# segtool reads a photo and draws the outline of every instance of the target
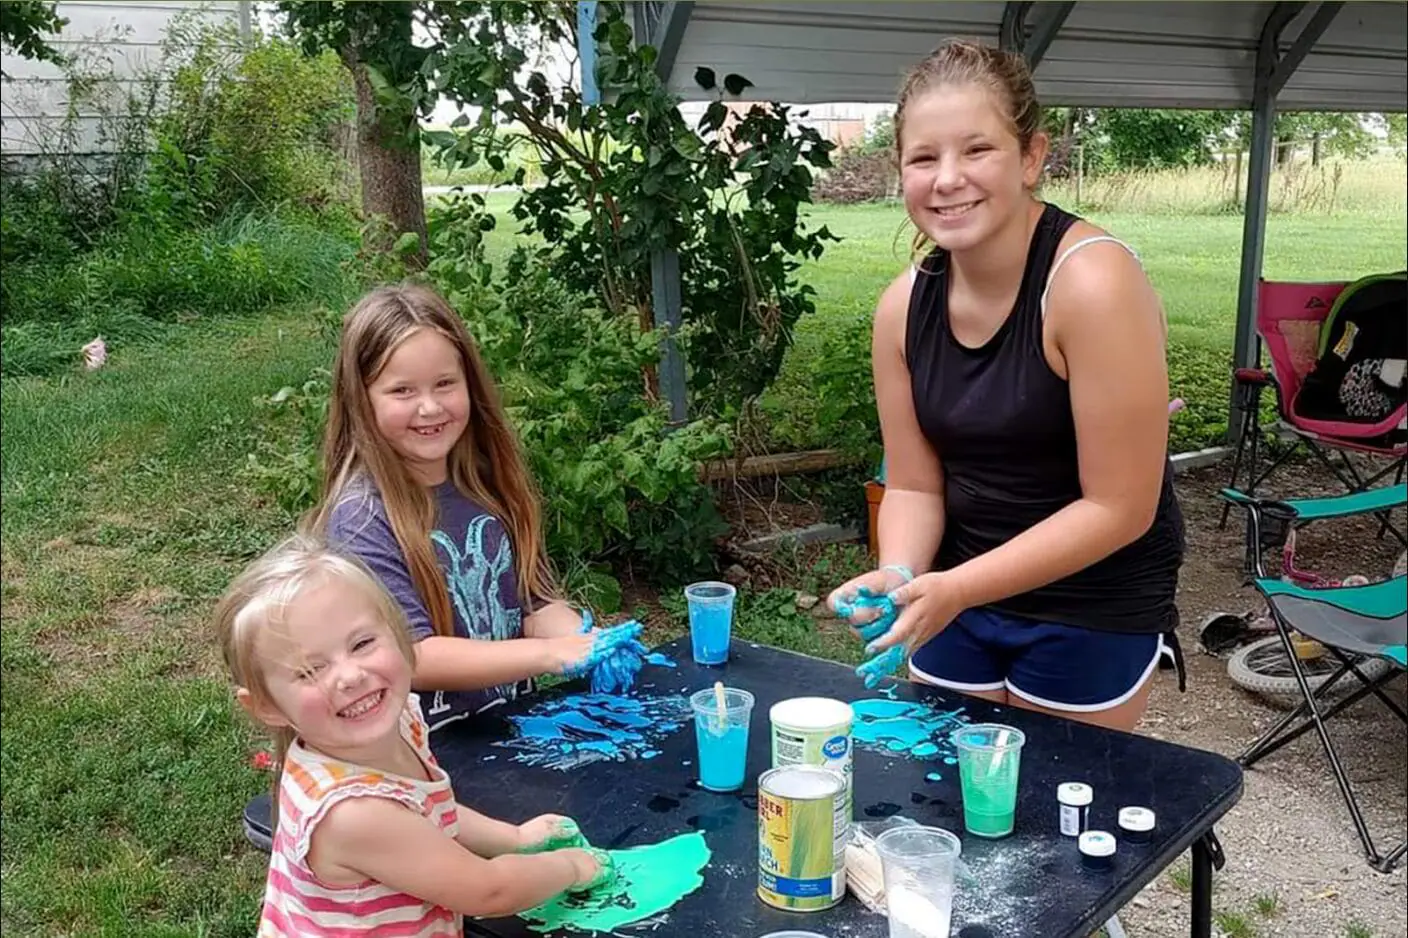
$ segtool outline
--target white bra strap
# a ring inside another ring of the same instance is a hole
[[[1063,252],[1055,261],[1048,274],[1046,284],[1041,295],[1040,308],[1042,319],[1045,318],[1048,294],[1056,274],[1067,259],[1078,250],[1090,244],[1101,242],[1111,242],[1119,245],[1127,251],[1138,261],[1138,255],[1129,245],[1112,236],[1106,235],[1088,237],[1078,241]]]

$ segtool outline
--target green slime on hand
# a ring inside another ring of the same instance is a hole
[[[564,893],[535,908],[519,913],[533,931],[544,933],[566,928],[595,932],[606,932],[656,915],[668,909],[703,883],[701,872],[712,856],[701,832],[691,832],[658,843],[609,852],[615,863],[617,875],[614,882],[590,893],[575,895]]]

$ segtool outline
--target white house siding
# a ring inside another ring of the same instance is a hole
[[[70,21],[50,43],[59,51],[71,56],[97,53],[110,61],[112,73],[119,79],[152,70],[161,60],[161,46],[172,18],[184,10],[195,10],[201,17],[238,23],[244,3],[239,0],[210,0],[204,3],[179,0],[147,0],[143,2],[72,2],[59,2],[58,13]],[[68,88],[61,69],[50,63],[25,60],[6,51],[0,58],[0,67],[7,77],[0,85],[0,149],[7,158],[42,152],[41,140],[52,140],[68,109]],[[98,117],[80,109],[77,124],[77,153],[100,153],[104,149],[98,138]]]

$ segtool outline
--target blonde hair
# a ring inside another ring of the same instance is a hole
[[[908,71],[899,92],[894,120],[896,160],[901,154],[906,109],[911,101],[942,86],[978,86],[991,93],[1023,153],[1028,152],[1034,138],[1041,130],[1042,114],[1029,67],[1022,55],[971,40],[951,39],[943,42]],[[913,250],[918,253],[928,243],[921,231],[916,235]]]
[[[358,559],[337,552],[320,539],[299,533],[278,544],[242,571],[229,586],[214,610],[214,627],[226,667],[235,686],[247,690],[254,705],[265,708],[274,707],[266,678],[267,651],[261,652],[261,636],[284,633],[288,608],[309,589],[335,582],[360,592],[387,626],[406,661],[413,669],[415,656],[404,612],[371,572]],[[274,745],[275,791],[286,753],[294,738],[293,728],[269,726]]]
[[[332,512],[351,481],[366,473],[384,502],[387,518],[437,635],[454,635],[453,608],[430,539],[436,508],[431,492],[416,480],[378,430],[368,389],[403,342],[421,330],[432,330],[448,340],[458,352],[469,394],[469,424],[448,455],[448,477],[458,490],[502,521],[515,559],[520,601],[554,594],[555,588],[543,545],[542,519],[537,493],[518,440],[509,423],[494,382],[462,320],[439,294],[424,285],[409,283],[375,289],[362,298],[345,317],[334,370],[323,453],[323,496],[310,521],[314,531],[325,531]]]

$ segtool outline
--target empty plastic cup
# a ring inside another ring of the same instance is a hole
[[[974,724],[953,732],[950,738],[958,753],[958,764],[966,831],[977,836],[992,838],[1004,837],[1013,831],[1021,752],[1026,737],[1017,728],[996,724]]]
[[[940,828],[905,824],[886,830],[876,838],[875,846],[881,861],[890,938],[949,938],[954,891],[955,870],[961,847],[958,836]]]
[[[728,659],[734,603],[736,591],[731,584],[708,581],[692,584],[685,589],[691,633],[693,661],[702,665],[717,665],[725,663]]]
[[[700,785],[712,791],[731,791],[741,788],[745,777],[749,732],[754,696],[744,689],[724,688],[722,708],[715,688],[695,692],[690,699],[695,719]]]

